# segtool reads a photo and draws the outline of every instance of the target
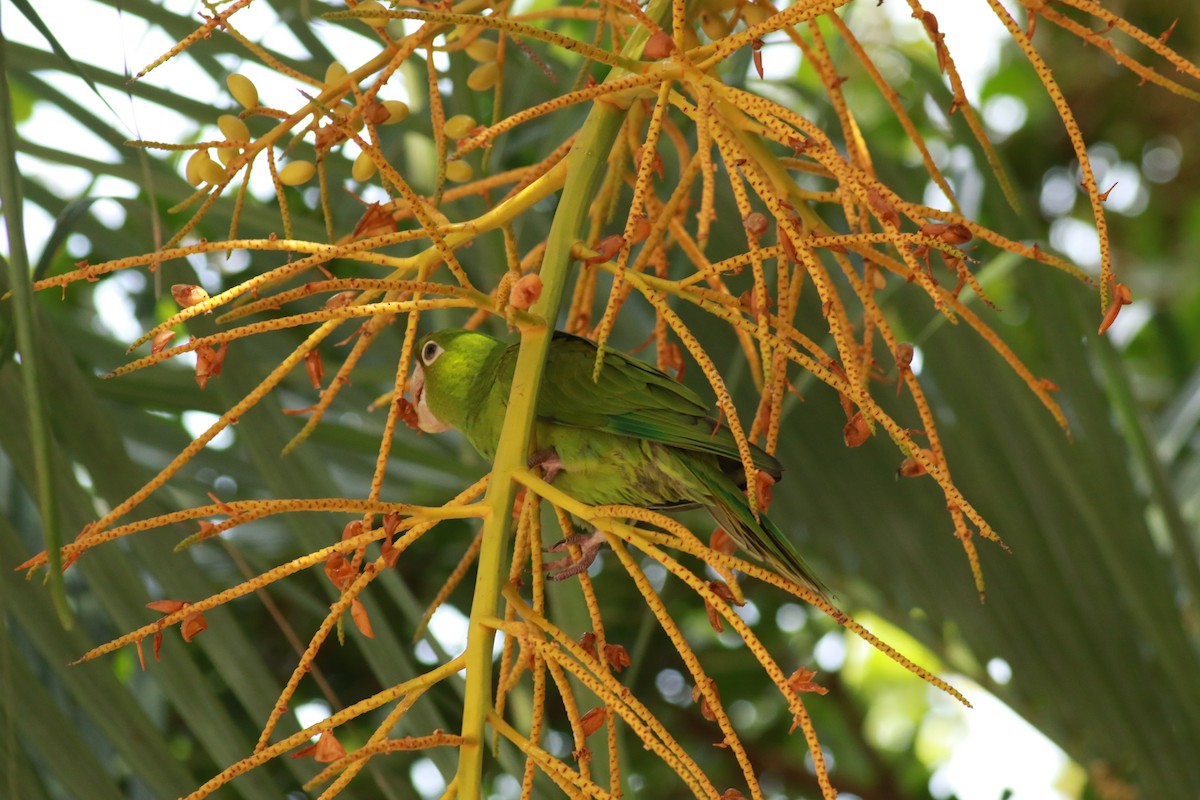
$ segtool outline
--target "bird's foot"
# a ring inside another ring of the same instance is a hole
[[[548,483],[553,483],[555,478],[564,468],[562,462],[554,448],[539,450],[530,455],[527,461],[527,466],[531,469],[538,466],[543,467],[544,480]]]
[[[575,534],[565,538],[548,549],[547,552],[564,552],[571,546],[578,546],[581,550],[580,556],[575,560],[569,556],[544,565],[547,580],[558,581],[567,579],[586,571],[596,559],[599,549],[606,542],[603,533],[596,531],[590,534]]]

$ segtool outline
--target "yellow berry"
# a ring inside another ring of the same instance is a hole
[[[356,5],[355,10],[360,12],[373,11],[386,12],[387,9],[379,2],[375,0],[367,0]],[[386,26],[390,19],[385,13],[380,16],[372,16],[360,17],[364,22],[374,28],[380,28]]]
[[[493,87],[496,83],[499,77],[499,65],[494,61],[482,63],[475,67],[469,75],[466,82],[468,87],[473,91],[484,91]]]
[[[194,186],[198,186],[205,181],[201,173],[201,166],[206,162],[211,162],[211,157],[207,150],[198,150],[188,159],[185,170],[185,176],[188,183]]]
[[[352,167],[352,178],[359,182],[364,182],[372,177],[376,171],[377,167],[369,152],[364,150],[358,156],[355,160]]]
[[[388,117],[384,120],[383,124],[393,124],[401,122],[409,116],[410,110],[407,104],[402,101],[396,100],[388,100],[383,102],[384,107],[388,113]]]
[[[444,130],[445,135],[452,140],[458,140],[466,137],[471,131],[477,127],[477,123],[472,116],[465,114],[459,114],[452,117],[445,121]]]
[[[446,166],[446,178],[453,182],[460,183],[470,180],[473,175],[473,169],[470,164],[464,161],[451,161]]]
[[[293,161],[285,166],[278,172],[278,176],[281,183],[288,186],[296,186],[304,183],[311,179],[315,173],[315,165],[307,161]]]
[[[757,25],[773,15],[773,12],[763,7],[750,4],[748,4],[742,7],[742,13],[747,25],[752,26]]]
[[[231,94],[237,102],[247,109],[257,108],[259,99],[257,87],[249,78],[238,73],[233,73],[227,77],[227,86]]]
[[[250,139],[250,133],[245,122],[235,115],[226,114],[218,117],[217,122],[218,127],[226,140],[240,142],[248,142]]]
[[[335,61],[328,65],[324,78],[324,82],[326,86],[331,86],[340,82],[347,77],[348,73],[344,65],[339,62]]]
[[[730,32],[730,27],[728,22],[724,17],[717,13],[709,12],[702,12],[700,18],[701,26],[705,33],[711,40],[715,41],[724,37]]]
[[[478,37],[464,49],[468,57],[478,62],[494,62],[496,59],[498,46],[496,42],[492,40]]]
[[[199,167],[199,174],[203,181],[210,184],[217,184],[223,182],[226,177],[226,170],[210,158],[201,163]]]
[[[228,166],[233,158],[237,156],[240,152],[240,149],[235,147],[218,148],[217,157],[221,164]]]

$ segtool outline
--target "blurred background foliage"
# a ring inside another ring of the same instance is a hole
[[[979,308],[1036,374],[1054,380],[1072,428],[1068,438],[988,348],[935,316],[912,291],[890,287],[889,309],[920,353],[921,370],[958,483],[1013,549],[980,544],[989,594],[982,606],[934,486],[894,477],[900,456],[878,436],[854,451],[843,446],[838,398],[800,379],[779,450],[788,471],[771,508],[848,610],[982,699],[992,692],[1062,748],[1074,763],[1057,775],[1057,790],[1069,797],[1200,796],[1200,691],[1197,624],[1200,424],[1200,106],[1139,82],[1098,52],[1043,23],[1036,34],[1092,148],[1102,189],[1119,180],[1108,206],[1118,275],[1136,297],[1108,338],[1094,336],[1100,313],[1094,293],[1047,269],[998,258],[978,265],[979,276],[1004,313]],[[76,629],[62,631],[39,581],[28,583],[12,567],[42,548],[18,366],[8,346],[0,373],[0,587],[3,629],[0,633],[0,795],[24,798],[150,798],[182,795],[249,750],[297,655],[291,636],[305,640],[335,595],[320,575],[303,574],[209,615],[209,629],[186,647],[170,632],[160,662],[141,672],[131,649],[83,666],[66,666],[88,648],[153,618],[144,604],[159,597],[197,599],[337,538],[342,523],[310,517],[244,525],[225,538],[176,554],[161,532],[91,552],[66,574]],[[10,35],[35,16],[29,3],[4,1],[6,76],[18,118],[17,156],[29,219],[27,247],[40,276],[153,249],[178,223],[164,211],[190,193],[178,161],[126,147],[129,120],[150,121],[145,104],[132,116],[124,92],[190,120],[193,141],[211,137],[218,87],[244,56],[233,40],[215,35],[181,57],[211,79],[213,90],[143,81],[91,65],[86,51],[55,52],[46,38]],[[292,330],[254,338],[232,350],[223,375],[200,393],[188,368],[172,364],[107,382],[96,376],[124,362],[126,342],[159,319],[164,285],[199,282],[211,291],[265,268],[236,255],[171,265],[168,273],[127,273],[37,297],[39,335],[49,362],[56,487],[65,538],[129,494],[183,447],[199,424],[240,397],[305,334]],[[975,96],[1023,201],[1019,214],[1007,207],[959,116],[944,115],[950,99],[927,41],[871,3],[852,5],[846,19],[881,61],[974,219],[1009,235],[1041,242],[1088,265],[1090,220],[1068,140],[1033,73],[1015,48],[1004,46]],[[866,798],[975,797],[944,773],[964,723],[943,698],[781,594],[753,585],[746,617],[786,666],[815,665],[829,693],[808,702],[840,790]],[[362,495],[369,480],[384,416],[365,409],[390,383],[400,332],[374,347],[311,442],[284,460],[277,453],[302,422],[278,409],[311,405],[314,394],[300,375],[192,461],[149,510],[160,513],[222,497]],[[464,521],[420,542],[366,598],[378,638],[325,647],[301,706],[316,714],[408,677],[449,647],[470,599],[462,588],[418,645],[409,644],[422,611],[473,535]],[[728,634],[715,635],[702,608],[679,606],[676,617],[708,666],[765,782],[778,797],[819,796],[786,712],[761,691],[761,676]],[[694,755],[706,752],[715,736],[692,702],[690,687],[652,621],[631,616],[610,621],[607,637],[628,647],[634,664],[621,680],[663,703],[661,718]],[[404,432],[397,435],[385,498],[438,505],[487,469],[459,439]],[[845,88],[884,179],[906,197],[925,198],[927,180],[914,149],[861,72],[845,57]],[[376,759],[348,797],[435,797],[453,756]],[[196,27],[187,5],[115,1],[39,18],[57,38],[99,13],[176,40]],[[432,190],[423,74],[409,66],[402,73],[414,113],[386,155],[419,189]],[[1171,43],[1181,54],[1200,59],[1200,7],[1190,0],[1104,4],[1155,35],[1179,18]],[[319,73],[330,60],[319,4],[258,0],[271,6],[301,49],[283,61]],[[523,162],[581,122],[577,108],[502,137],[491,157],[492,170]],[[236,781],[223,797],[272,798],[297,790],[313,766],[286,760]],[[833,119],[804,64],[766,88],[819,121]],[[630,796],[659,785],[665,767],[628,742]],[[734,344],[706,339],[746,408],[753,394]],[[545,76],[531,59],[514,57],[505,82],[515,107]],[[416,723],[455,730],[457,698],[447,683]],[[247,205],[240,228],[246,236],[265,236],[280,226],[269,200]],[[577,591],[557,585],[550,600],[569,631],[587,628]],[[650,310],[630,305],[614,342],[630,349],[645,339]],[[1024,769],[1018,743],[996,735],[990,757],[1017,780]],[[41,132],[65,115],[89,133],[76,148],[53,144]],[[297,238],[325,238],[311,195],[293,211]],[[482,95],[446,90],[446,112],[491,117]],[[499,236],[462,253],[471,275],[487,275]],[[195,232],[212,240],[227,234],[230,208],[220,203]],[[607,603],[641,605],[631,584],[599,582]],[[578,67],[539,47],[537,56],[569,87]],[[339,230],[350,230],[363,208],[349,196],[335,202]],[[712,241],[733,236],[741,223],[727,199]],[[551,208],[518,221],[534,238],[544,236]],[[564,719],[552,720],[547,749],[569,749]],[[497,772],[491,785],[497,797],[516,797],[516,782]],[[348,185],[350,160],[334,158],[328,169]],[[428,329],[464,321],[448,312],[429,315]],[[970,29],[951,33],[950,50],[972,42]],[[820,314],[811,293],[800,316]],[[0,304],[6,343],[11,310]],[[454,58],[450,77],[470,69]],[[79,76],[101,88],[109,107]]]

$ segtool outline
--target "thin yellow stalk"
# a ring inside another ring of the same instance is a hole
[[[1082,132],[1068,104],[1049,67],[1037,52],[1030,39],[998,0],[987,0],[995,15],[1007,29],[1037,74],[1055,106],[1077,157],[1082,175],[1082,185],[1087,194],[1091,208],[1099,242],[1100,256],[1100,289],[1101,311],[1107,310],[1110,300],[1114,281],[1108,235],[1107,221],[1102,206],[1101,194],[1094,175]],[[1090,8],[1095,4],[1087,3]]]
[[[284,754],[289,750],[307,743],[312,736],[332,730],[342,724],[415,691],[421,691],[455,674],[463,668],[465,658],[461,655],[419,676],[387,689],[337,712],[325,720],[308,727],[230,766],[181,800],[202,800],[234,779]]]

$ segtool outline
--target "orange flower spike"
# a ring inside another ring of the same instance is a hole
[[[307,375],[314,390],[320,390],[322,385],[324,374],[324,369],[322,360],[320,354],[317,350],[311,350],[304,357],[305,366]]]
[[[1098,334],[1103,335],[1114,322],[1123,306],[1132,303],[1132,294],[1130,289],[1125,284],[1118,282],[1113,282],[1112,301],[1098,329]]]

